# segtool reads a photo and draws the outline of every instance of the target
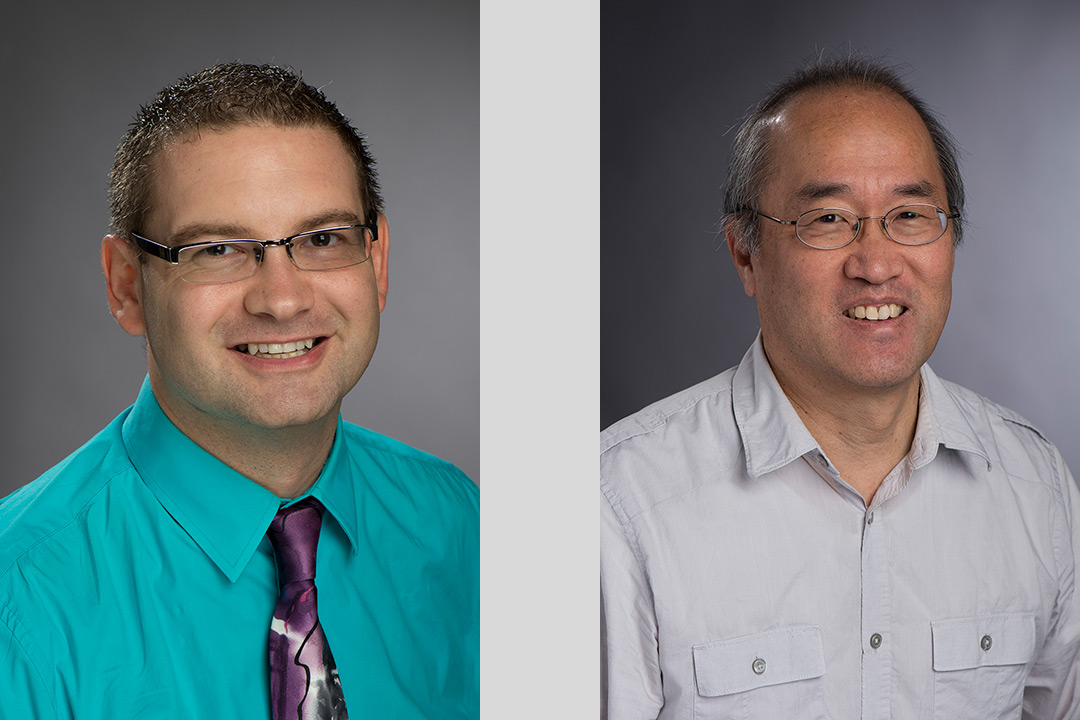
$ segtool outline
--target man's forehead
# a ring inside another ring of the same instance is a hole
[[[857,131],[865,120],[892,120],[897,130],[903,128],[910,132],[925,136],[929,141],[929,132],[915,108],[905,99],[891,90],[880,88],[866,88],[850,86],[811,89],[798,93],[778,109],[769,123],[770,130],[811,135],[817,132],[840,128],[853,132]]]
[[[853,135],[870,128],[879,132],[887,131],[919,138],[931,144],[930,132],[917,111],[906,99],[890,90],[868,87],[840,86],[801,92],[790,99],[774,113],[767,125],[771,133],[793,137],[799,140],[812,139],[816,134],[839,133],[843,135]]]
[[[769,123],[772,180],[782,177],[796,184],[785,190],[808,200],[845,194],[845,184],[867,173],[897,186],[894,194],[915,197],[930,197],[944,190],[940,162],[928,129],[915,108],[893,91],[842,87],[803,92],[777,111]],[[836,175],[817,176],[817,172],[836,171]]]
[[[177,137],[177,141],[154,155],[151,179],[152,191],[145,224],[159,233],[177,234],[189,227],[229,228],[229,234],[258,232],[257,219],[288,215],[287,231],[296,232],[313,229],[308,217],[333,211],[335,218],[348,209],[350,217],[363,218],[363,211],[356,165],[344,142],[333,129],[322,125],[289,126],[270,123],[243,123],[220,128],[205,128]],[[265,206],[265,213],[255,210],[260,205]]]
[[[318,123],[285,124],[271,121],[251,120],[244,120],[221,125],[203,125],[180,131],[164,139],[159,147],[151,154],[151,161],[158,162],[162,158],[181,151],[186,147],[198,144],[206,138],[227,141],[231,139],[252,131],[312,132],[334,137],[339,145],[342,155],[352,160],[350,151],[345,142],[332,126]]]

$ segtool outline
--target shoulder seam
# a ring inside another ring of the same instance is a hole
[[[1044,443],[1048,446],[1052,445],[1051,441],[1044,435],[1042,431],[1021,414],[983,395],[976,391],[939,377],[939,381],[943,384],[955,401],[962,401],[966,398],[974,398],[985,408],[987,412],[1006,422],[1026,429],[1034,434]]]
[[[351,439],[367,448],[407,460],[415,461],[423,464],[450,469],[456,474],[465,474],[451,462],[391,437],[346,421],[346,426],[355,430],[361,430],[365,433],[371,433],[377,437],[392,441],[388,444],[381,444],[372,442],[361,433],[354,433]],[[393,446],[400,445],[412,452],[406,452]]]
[[[45,680],[44,676],[39,668],[32,655],[26,648],[22,641],[9,624],[6,618],[0,617],[0,621],[8,632],[12,640],[18,647],[33,669],[37,677],[40,684],[49,700],[50,705],[52,709],[53,717],[58,717],[55,698],[48,685]]]
[[[635,534],[631,532],[632,520],[614,491],[601,474],[601,491],[605,500],[619,521],[623,534],[633,553],[635,560],[644,576],[648,578],[647,566],[641,553],[640,547]]]
[[[1025,429],[1037,436],[1037,438],[1047,445],[1052,445],[1051,441],[1043,434],[1041,430],[1021,416],[1017,415],[1011,411],[1004,412],[1006,409],[994,404],[995,413],[1004,421],[1011,424]]]
[[[114,479],[130,470],[134,471],[134,467],[125,467],[109,475],[105,476],[100,486],[90,493],[85,502],[72,512],[69,518],[47,533],[33,542],[12,558],[9,564],[0,569],[0,578],[4,577],[18,562],[35,548],[66,528],[76,521],[83,511]]]
[[[730,395],[732,390],[730,383],[723,387],[714,389],[700,395],[692,395],[682,404],[663,413],[657,412],[651,405],[612,426],[609,430],[631,418],[648,418],[648,424],[640,422],[641,426],[617,439],[611,438],[610,444],[603,444],[609,439],[604,436],[608,435],[608,430],[602,431],[602,440],[601,455],[625,442],[654,432],[668,422],[672,416],[682,413],[707,398],[723,394]]]

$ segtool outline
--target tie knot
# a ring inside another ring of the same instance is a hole
[[[281,585],[306,580],[314,580],[316,571],[316,556],[323,506],[311,496],[293,505],[282,509],[277,513],[266,534],[274,549]]]

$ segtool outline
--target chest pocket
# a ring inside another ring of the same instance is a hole
[[[1023,691],[1029,665],[1034,655],[1036,639],[1035,614],[1001,614],[932,621],[934,685],[934,717],[951,720],[980,720],[1021,718]]]
[[[699,719],[730,718],[734,720],[748,720],[752,718],[803,718],[814,720],[826,717],[824,701],[824,657],[819,626],[795,626],[693,647],[694,668],[697,691],[694,700],[694,717]]]

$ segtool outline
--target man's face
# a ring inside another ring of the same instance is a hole
[[[196,430],[279,428],[334,422],[342,399],[363,374],[375,349],[386,288],[385,224],[380,217],[380,236],[369,262],[333,271],[300,271],[290,261],[283,247],[268,248],[254,277],[226,284],[193,284],[181,280],[176,268],[157,258],[148,257],[137,285],[149,348],[149,370],[156,397],[171,418],[190,435]],[[364,222],[355,168],[342,142],[328,128],[316,127],[239,126],[177,143],[157,157],[152,209],[142,233],[166,245],[213,239],[244,238],[272,240],[313,229]],[[246,352],[247,345],[300,342],[302,351],[307,340],[314,346],[297,356],[261,357]],[[137,322],[126,330],[138,334]]]
[[[761,219],[761,250],[751,255],[735,252],[736,264],[748,295],[756,297],[765,349],[776,374],[788,392],[812,389],[841,397],[854,391],[895,389],[917,381],[917,372],[935,348],[949,311],[954,253],[951,230],[930,245],[904,247],[886,237],[878,220],[866,220],[856,241],[838,250],[813,249],[798,241],[793,228]],[[758,210],[788,221],[808,210],[823,207],[844,208],[862,216],[882,216],[899,205],[924,202],[947,209],[943,177],[928,132],[913,108],[896,95],[850,89],[813,92],[795,99],[780,115],[774,126],[773,174],[765,186]],[[894,304],[906,309],[898,316],[881,321],[849,317],[853,308]]]

